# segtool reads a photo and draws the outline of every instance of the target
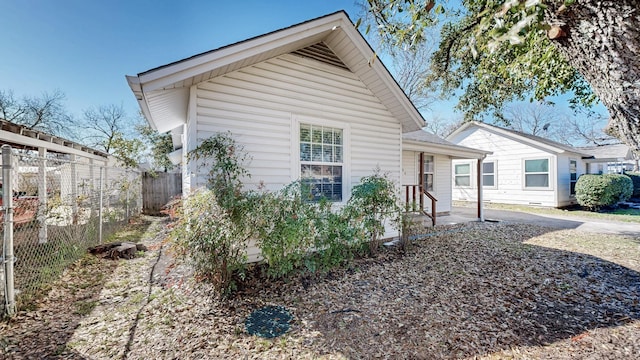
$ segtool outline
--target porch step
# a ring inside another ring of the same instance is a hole
[[[420,225],[424,227],[430,227],[434,224],[433,223],[431,218],[421,213],[408,213],[406,214],[413,225],[414,224]]]

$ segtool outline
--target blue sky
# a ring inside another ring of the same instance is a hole
[[[59,89],[66,95],[65,106],[70,113],[80,118],[84,109],[94,106],[120,104],[132,116],[139,110],[125,79],[125,75],[132,75],[200,53],[340,10],[346,10],[353,21],[359,19],[361,10],[354,0],[213,0],[207,1],[123,0],[0,0],[0,13],[2,17],[2,29],[0,33],[0,90],[12,90],[17,97],[36,96]],[[452,111],[456,99],[436,103],[430,113],[425,114],[427,122],[432,114],[446,120],[454,120],[462,116]]]
[[[0,33],[0,90],[12,90],[17,97],[36,96],[59,89],[66,95],[65,107],[75,116],[80,117],[83,109],[93,106],[113,104],[122,105],[129,114],[134,114],[138,108],[124,75],[132,75],[206,51],[340,10],[346,10],[354,22],[358,17],[359,9],[354,0],[329,0],[215,1],[113,0],[98,1],[87,0],[0,0],[0,13],[2,17],[2,29]]]

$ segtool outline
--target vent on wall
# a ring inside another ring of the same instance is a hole
[[[348,70],[350,70],[331,49],[327,45],[322,42],[316,44],[294,51],[291,53],[296,55],[313,59],[331,65],[339,67]]]

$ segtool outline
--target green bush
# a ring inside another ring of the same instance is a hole
[[[179,213],[179,218],[170,235],[173,242],[173,248],[178,258],[186,260],[193,265],[197,276],[200,278],[209,280],[222,294],[227,294],[233,291],[237,285],[233,282],[233,273],[244,273],[246,262],[246,249],[249,235],[245,226],[239,226],[233,222],[228,213],[220,206],[213,190],[203,190],[197,191],[186,198]]]
[[[384,224],[385,220],[389,220],[399,225],[399,216],[401,212],[398,202],[398,195],[395,187],[392,181],[385,176],[380,174],[377,168],[373,175],[362,178],[360,183],[353,187],[351,196],[344,210],[347,217],[351,219],[353,227],[361,231],[361,237],[368,238],[371,253],[374,253],[379,245],[378,240],[384,232],[385,228]]]
[[[594,175],[587,174],[580,176],[576,184],[576,199],[580,205],[593,211],[603,207],[616,205],[618,202],[627,200],[631,196],[633,189],[633,184],[631,180],[628,176],[616,174]]]
[[[640,198],[640,172],[625,172],[625,175],[632,179],[633,186],[633,190],[632,197],[636,198]]]
[[[267,273],[270,277],[278,278],[303,269],[310,272],[325,271],[344,264],[359,254],[375,252],[379,238],[384,233],[384,221],[389,218],[396,220],[400,214],[394,184],[385,177],[377,173],[362,179],[360,184],[354,187],[351,198],[343,209],[332,209],[332,203],[325,199],[315,202],[307,202],[301,197],[303,184],[296,181],[277,192],[264,194],[261,199],[259,209],[256,213],[258,224],[256,228],[262,255],[268,265]]]

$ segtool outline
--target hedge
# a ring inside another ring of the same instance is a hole
[[[633,189],[633,183],[630,177],[624,175],[614,174],[596,175],[586,174],[579,177],[575,187],[576,195],[576,199],[580,205],[591,210],[596,210],[606,206],[612,206],[621,201],[625,201],[632,195]]]
[[[636,198],[640,198],[640,172],[625,172],[626,176],[630,177],[633,183],[633,192],[632,197]]]

